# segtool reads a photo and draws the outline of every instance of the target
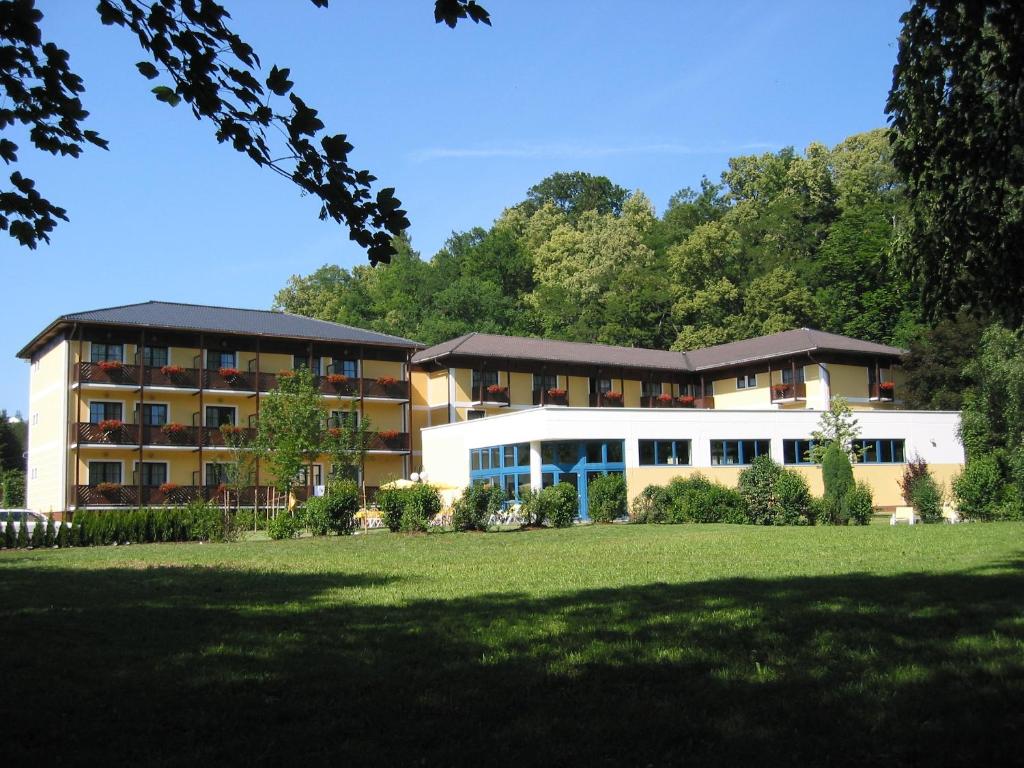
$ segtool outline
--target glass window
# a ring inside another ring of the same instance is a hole
[[[690,448],[690,440],[678,440],[674,442],[676,464],[681,465],[691,465]]]
[[[356,360],[352,359],[332,358],[331,372],[343,375],[349,378],[358,378],[358,364]]]
[[[293,369],[297,370],[300,368],[310,368],[310,358],[306,355],[293,355]],[[320,372],[321,362],[319,357],[314,356],[312,359],[312,364],[311,373],[315,376],[319,376]]]
[[[545,390],[557,387],[557,376],[548,374],[533,374],[533,390]]]
[[[642,394],[643,397],[655,397],[660,394],[662,394],[663,386],[661,382],[656,382],[644,381],[641,382]]]
[[[530,443],[521,443],[516,445],[517,453],[517,460],[516,465],[523,467],[530,467]]]
[[[638,440],[639,454],[639,464],[642,466],[652,466],[657,464],[655,449],[655,441],[651,440]]]
[[[512,467],[516,465],[516,445],[512,444],[503,446],[503,467]]]
[[[711,440],[711,465],[742,465],[751,463],[758,455],[770,455],[770,441],[766,440]]]
[[[507,499],[516,499],[517,481],[517,475],[507,474],[502,476],[503,480],[503,490]]]
[[[640,464],[645,466],[686,465],[690,465],[690,440],[665,441],[639,440]]]
[[[105,420],[123,420],[123,406],[121,402],[94,401],[89,403],[90,423],[97,424]]]
[[[489,449],[490,451],[490,460],[492,468],[501,468],[501,451],[500,447],[493,447]]]
[[[601,393],[602,394],[611,391],[612,387],[611,378],[602,378],[590,377],[590,393],[593,394]]]
[[[235,425],[236,415],[236,411],[234,407],[228,406],[206,406],[206,426],[211,427],[219,427],[223,425]]]
[[[211,486],[217,486],[229,483],[229,473],[230,465],[225,463],[210,463],[206,465],[206,485]]]
[[[164,404],[143,404],[143,424],[151,426],[161,426],[167,423],[168,419],[168,406]]]
[[[588,441],[586,444],[586,462],[590,464],[599,464],[604,463],[603,453],[604,443],[596,441]]]
[[[330,417],[328,424],[329,427],[334,427],[338,428],[343,427],[349,424],[358,425],[359,415],[357,411],[351,410],[331,410]]]
[[[623,463],[623,441],[615,441],[610,441],[607,443],[606,454],[606,461],[609,463]]]
[[[207,370],[217,370],[221,368],[237,368],[237,357],[235,351],[207,350]]]
[[[550,465],[555,463],[555,444],[546,442],[547,443],[542,443],[541,449],[542,455],[542,463],[545,465]]]
[[[158,487],[167,482],[167,465],[162,462],[143,462],[141,469],[141,485],[151,487]],[[136,462],[135,467],[138,472],[138,463]]]
[[[782,383],[787,384],[794,384],[793,377],[794,372],[792,367],[782,368]],[[799,366],[795,368],[796,378],[796,383],[804,383],[805,379],[804,366]]]
[[[808,464],[812,463],[808,455],[810,451],[815,445],[814,441],[801,439],[791,439],[783,441],[783,460],[785,464]]]
[[[905,441],[901,439],[860,439],[853,442],[853,448],[858,454],[860,463],[903,463],[905,459]]]
[[[490,451],[487,449],[479,449],[480,464],[479,469],[483,470],[487,470],[491,469],[490,456]]]
[[[736,389],[754,388],[757,387],[756,374],[747,374],[736,377]]]
[[[143,364],[150,367],[161,367],[169,364],[169,351],[167,347],[155,347],[145,346],[143,352]]]
[[[122,468],[120,462],[90,461],[88,465],[89,477],[89,485],[96,485],[100,483],[121,483],[122,479]]]
[[[124,362],[124,348],[122,344],[112,344],[92,342],[90,346],[90,361],[94,363],[105,361],[113,361]]]
[[[481,455],[480,450],[474,449],[470,451],[471,461],[471,471],[477,471],[481,469]]]
[[[561,442],[556,444],[557,450],[557,454],[556,463],[562,465],[575,465],[579,458],[579,451],[577,443],[571,442]]]
[[[472,370],[472,386],[473,390],[494,385],[498,385],[498,371],[494,370],[486,370],[482,371],[476,370]]]
[[[554,477],[554,473],[547,472],[542,474],[542,487],[545,488],[555,485]]]
[[[312,484],[314,486],[323,485],[322,476],[322,465],[318,464],[313,465]],[[302,485],[307,485],[308,470],[308,466],[303,466],[299,471],[296,477],[296,482]]]

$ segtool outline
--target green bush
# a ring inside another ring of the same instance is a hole
[[[964,469],[953,481],[952,486],[959,513],[966,519],[975,520],[994,520],[1000,510],[1004,487],[1002,475],[997,457],[990,454],[984,454],[968,460]]]
[[[305,503],[301,513],[301,518],[304,525],[313,536],[326,536],[330,531],[330,519],[327,500],[325,496],[318,497],[314,496]]]
[[[258,515],[254,508],[246,508],[244,509],[238,509],[235,513],[235,525],[240,532],[243,531],[266,530],[268,522],[268,513],[267,509],[260,509]]]
[[[749,522],[746,502],[738,491],[717,483],[713,482],[699,472],[686,478],[674,478],[664,490],[664,494],[658,499],[660,503],[665,505],[664,522],[673,523],[730,523],[741,524]]]
[[[571,527],[578,514],[578,495],[576,487],[568,483],[562,482],[546,488],[541,492],[542,500],[546,508],[546,516],[554,527],[559,528]]]
[[[540,492],[531,488],[521,494],[519,511],[523,521],[523,525],[529,527],[536,527],[543,526],[546,521],[547,509],[543,502]]]
[[[18,532],[16,540],[16,546],[19,548],[27,548],[30,543],[27,527],[27,521],[22,521],[18,527]]]
[[[297,517],[290,512],[286,511],[282,511],[270,520],[267,527],[267,531],[270,538],[277,540],[291,539],[297,537],[301,529],[301,523]]]
[[[359,508],[359,490],[357,485],[349,480],[332,484],[324,496],[310,498],[303,509],[303,522],[314,536],[324,536],[331,532],[341,535],[351,534],[354,528],[355,515]]]
[[[842,525],[847,523],[843,502],[846,495],[854,484],[853,472],[849,456],[838,442],[832,442],[827,447],[822,458],[822,469],[824,488],[824,501],[822,510],[823,514],[819,518],[820,523]]]
[[[9,508],[20,508],[25,506],[25,472],[16,468],[4,471],[0,470],[0,507]]]
[[[43,548],[45,545],[45,526],[39,523],[36,523],[33,528],[30,538],[30,545],[34,548]]]
[[[400,527],[403,532],[426,532],[431,520],[442,510],[442,503],[438,491],[433,487],[423,482],[404,489],[404,505],[402,513]]]
[[[405,505],[405,495],[403,489],[395,488],[381,488],[376,495],[376,505],[380,511],[383,522],[390,531],[395,532],[401,530],[401,520]]]
[[[626,516],[628,510],[627,503],[627,489],[624,477],[617,473],[613,473],[595,478],[588,483],[588,514],[592,521],[607,523]]]
[[[71,529],[64,534],[72,546],[96,546],[127,543],[175,542],[194,541],[229,541],[236,537],[233,515],[214,505],[201,501],[194,501],[183,507],[169,507],[99,511],[82,510],[75,513]]]
[[[15,548],[17,545],[17,531],[16,526],[12,520],[8,519],[4,529],[4,547],[11,549]]]
[[[811,498],[806,480],[798,473],[784,468],[767,456],[758,456],[739,476],[738,490],[746,505],[749,522],[758,525],[798,525],[810,523],[812,519]]]
[[[873,495],[870,485],[862,481],[857,483],[849,489],[843,501],[845,518],[850,522],[857,525],[868,525],[873,514]]]
[[[667,522],[669,502],[669,498],[666,487],[652,484],[646,487],[634,500],[630,512],[630,522],[641,524],[649,524],[662,523]]]
[[[943,495],[940,488],[930,474],[918,477],[911,490],[912,504],[915,511],[925,523],[941,522],[942,518]]]
[[[811,493],[806,479],[800,473],[790,470],[783,470],[776,482],[775,491],[777,499],[778,509],[774,524],[779,525],[814,525],[815,511],[813,507]]]
[[[58,547],[63,549],[69,547],[71,543],[70,540],[69,528],[66,522],[63,519],[57,531],[55,542]]]
[[[56,542],[56,529],[52,515],[48,518],[44,536],[44,546],[50,548],[54,546]]]
[[[453,505],[452,512],[452,526],[458,531],[481,530],[486,530],[490,516],[500,511],[505,499],[505,495],[501,488],[479,484],[471,484],[465,488],[463,492]]]

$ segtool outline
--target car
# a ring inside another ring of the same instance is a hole
[[[7,521],[10,520],[17,524],[20,529],[21,525],[27,525],[27,533],[30,537],[36,525],[41,525],[45,527],[49,519],[46,515],[26,509],[0,509],[0,533],[6,530]]]

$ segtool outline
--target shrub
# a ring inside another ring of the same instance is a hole
[[[742,470],[739,476],[738,489],[745,501],[750,522],[757,525],[774,524],[778,511],[778,507],[775,486],[784,469],[767,455],[756,457],[748,468]]]
[[[204,501],[194,501],[184,507],[167,507],[124,510],[82,511],[76,512],[70,529],[62,523],[66,544],[60,544],[58,531],[58,546],[88,546],[130,542],[139,543],[182,541],[228,541],[236,537],[233,514]]]
[[[665,521],[671,523],[715,523],[720,522],[741,524],[749,522],[746,502],[738,491],[712,481],[698,473],[686,478],[677,478],[670,482],[665,491],[666,510]]]
[[[55,546],[56,535],[56,531],[52,515],[47,519],[47,524],[45,528],[44,545],[48,548]]]
[[[278,540],[291,539],[298,536],[301,526],[300,522],[296,516],[289,512],[281,512],[269,521],[267,528],[268,534],[272,539]]]
[[[30,538],[30,545],[34,548],[43,548],[45,545],[45,527],[41,524],[37,522],[34,526]]]
[[[578,514],[578,496],[576,487],[568,483],[561,482],[545,489],[541,492],[542,500],[546,507],[547,517],[555,528],[571,527]]]
[[[12,520],[8,519],[5,526],[4,533],[4,546],[9,549],[14,549],[17,545],[17,533],[16,526]]]
[[[329,515],[327,508],[327,500],[325,496],[309,498],[304,506],[301,515],[302,520],[305,526],[313,536],[325,536],[330,532]]]
[[[16,546],[19,548],[27,548],[29,545],[29,538],[27,528],[27,521],[22,521],[18,527],[18,532],[16,540]]]
[[[667,512],[669,504],[669,499],[665,486],[649,485],[634,499],[630,512],[631,523],[648,524],[663,523],[667,521]]]
[[[870,521],[873,514],[873,495],[870,485],[862,481],[856,483],[847,493],[843,501],[845,516],[851,523],[858,525],[867,525]]]
[[[400,526],[402,531],[411,532],[425,532],[434,516],[440,512],[442,507],[441,499],[437,490],[428,484],[420,483],[404,489],[404,507],[402,513]]]
[[[25,474],[22,470],[12,469],[5,471],[0,471],[0,506],[7,508],[17,508],[25,506]]]
[[[926,474],[916,480],[912,488],[912,504],[915,511],[921,518],[923,522],[928,523],[940,522],[942,518],[943,495],[941,490],[930,474]]]
[[[376,495],[376,505],[380,511],[383,522],[390,531],[395,532],[401,530],[401,520],[405,502],[403,490],[396,488],[381,488]]]
[[[66,522],[62,520],[61,524],[57,531],[55,541],[57,546],[62,549],[69,547],[71,543],[70,540],[69,528]]]
[[[624,477],[617,473],[613,473],[595,478],[588,484],[588,515],[594,522],[609,523],[615,520],[626,516],[628,509],[627,489]]]
[[[774,521],[775,525],[812,525],[814,521],[814,511],[811,494],[806,479],[800,474],[791,470],[783,470],[776,481],[775,490],[777,502],[777,513]]]
[[[542,498],[541,492],[530,489],[521,495],[520,504],[520,514],[523,520],[523,525],[529,527],[538,527],[544,525],[547,519],[547,509]]]
[[[837,441],[832,441],[826,448],[822,457],[822,469],[824,488],[824,501],[819,522],[830,524],[845,524],[847,520],[844,513],[843,500],[850,489],[854,484],[852,466],[848,455]]]
[[[359,508],[359,488],[353,481],[343,481],[331,485],[324,496],[310,498],[306,504],[303,513],[304,524],[314,536],[324,536],[331,532],[341,535],[351,534],[354,528],[355,515]]]
[[[998,460],[994,455],[984,454],[969,459],[963,471],[953,481],[952,486],[959,513],[966,519],[979,520],[991,520],[997,516],[1003,492],[1003,481]]]
[[[917,480],[929,474],[928,466],[926,461],[917,454],[905,466],[902,479],[898,482],[905,504],[912,505],[913,487]]]
[[[479,530],[486,530],[489,518],[500,510],[505,500],[505,495],[501,488],[495,487],[489,487],[479,484],[472,484],[465,488],[460,498],[456,500],[452,510],[452,524],[455,529],[460,531]]]

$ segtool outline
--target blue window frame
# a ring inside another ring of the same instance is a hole
[[[770,441],[766,439],[745,439],[743,440],[711,440],[711,462],[712,466],[725,465],[749,465],[757,456],[770,455]]]
[[[815,441],[806,439],[789,439],[783,441],[783,456],[784,464],[790,465],[809,464],[813,464],[808,455],[811,450],[815,445]]]
[[[858,455],[860,463],[905,463],[905,441],[901,439],[886,439],[870,438],[854,440],[852,446],[854,450]]]
[[[508,504],[520,500],[525,492],[530,486],[530,443],[519,443],[473,449],[470,451],[471,481],[476,484],[499,487],[504,490]]]
[[[330,367],[329,372],[343,375],[351,379],[357,378],[358,374],[358,360],[352,359],[332,358],[332,363]]]
[[[691,440],[639,440],[639,465],[647,466],[691,465]]]

